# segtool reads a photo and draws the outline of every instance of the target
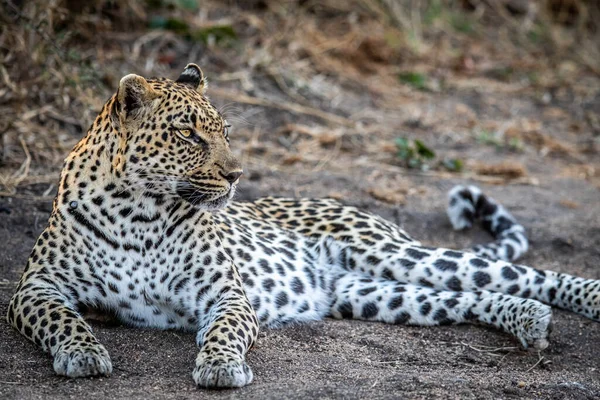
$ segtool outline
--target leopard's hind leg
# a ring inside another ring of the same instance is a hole
[[[461,292],[445,291],[409,284],[405,284],[380,278],[373,278],[357,273],[349,272],[337,280],[334,291],[334,301],[331,308],[331,315],[336,318],[347,318],[383,322],[395,324],[406,324],[424,326],[466,323],[478,323],[493,326],[513,335],[517,338],[523,347],[541,350],[548,346],[547,336],[550,330],[551,308],[537,301],[488,291]]]
[[[468,252],[383,241],[375,246],[359,250],[346,247],[346,268],[368,275],[405,283],[409,283],[434,289],[461,292],[486,290],[539,301],[581,314],[593,320],[600,321],[600,280],[587,279],[547,270],[540,270],[499,260],[493,261]]]
[[[472,252],[422,246],[419,242],[411,238],[398,226],[377,216],[350,206],[345,206],[331,200],[280,200],[268,198],[256,202],[255,206],[262,216],[284,228],[312,238],[318,241],[330,236],[344,251],[343,268],[362,274],[440,290],[459,291],[492,291],[525,298],[530,298],[573,311],[600,322],[600,281],[581,278],[551,271],[540,270],[507,262],[523,254],[527,247],[527,241],[523,229],[505,209],[473,187],[452,190],[450,198],[457,198],[454,211],[464,218],[462,228],[466,222],[472,223],[477,216],[483,220],[484,224],[496,237],[497,241]],[[458,217],[454,222],[456,227],[461,227]],[[495,253],[490,251],[496,246]]]
[[[529,298],[576,312],[596,321],[600,321],[600,281],[582,278],[552,271],[537,269],[509,262],[524,253],[527,248],[527,240],[522,226],[501,206],[474,187],[457,187],[450,192],[449,214],[454,226],[459,228],[469,226],[476,218],[481,218],[485,227],[496,236],[496,241],[488,245],[475,247],[472,252],[422,246],[417,243],[404,242],[387,233],[386,229],[377,231],[373,229],[378,221],[374,216],[369,231],[361,232],[361,237],[345,243],[348,268],[372,276],[428,287],[439,290],[461,291],[478,291],[487,290],[524,298]],[[364,240],[370,241],[368,247],[363,244]],[[368,218],[366,213],[362,218]]]
[[[95,338],[90,327],[77,312],[69,298],[54,285],[50,276],[44,276],[42,268],[37,271],[30,271],[24,275],[9,305],[7,318],[9,323],[27,338],[52,355],[54,359],[53,365],[56,374],[72,377],[80,377],[100,375],[109,375],[112,371],[111,359],[105,347]]]

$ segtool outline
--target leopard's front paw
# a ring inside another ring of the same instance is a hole
[[[193,374],[194,380],[199,387],[212,388],[225,388],[242,387],[249,384],[253,379],[253,374],[250,368],[245,361],[241,361],[220,359],[210,359],[199,356]]]
[[[57,374],[73,378],[82,377],[87,377],[100,375],[109,376],[112,372],[112,363],[108,352],[103,345],[98,343],[91,345],[86,343],[78,344],[67,345],[55,354],[53,363],[54,369]]]

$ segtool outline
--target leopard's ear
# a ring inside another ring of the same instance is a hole
[[[138,115],[143,107],[150,105],[151,102],[159,96],[159,94],[153,90],[149,83],[141,76],[134,74],[129,74],[122,78],[120,82],[117,94],[118,108],[118,112],[121,117],[125,119]]]
[[[186,85],[197,91],[203,95],[207,85],[207,81],[204,76],[202,71],[198,65],[189,62],[181,74],[175,82]]]

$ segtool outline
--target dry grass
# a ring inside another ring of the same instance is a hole
[[[600,7],[597,2],[580,0],[498,1],[469,0],[458,2],[440,0],[416,1],[373,0],[285,2],[270,0],[246,2],[206,1],[196,8],[193,1],[168,0],[117,2],[98,0],[84,3],[67,0],[31,1],[2,0],[0,40],[0,195],[15,194],[23,186],[55,181],[62,159],[91,123],[106,98],[113,92],[120,76],[128,72],[170,76],[189,61],[200,62],[215,83],[209,93],[221,104],[233,101],[237,106],[224,106],[227,115],[239,126],[237,144],[245,161],[258,168],[280,169],[300,164],[315,171],[327,168],[346,170],[353,165],[398,169],[393,140],[409,126],[409,136],[430,130],[457,143],[473,141],[472,130],[487,126],[485,121],[466,104],[430,107],[449,91],[486,90],[508,96],[539,92],[542,103],[546,93],[566,90],[582,102],[599,92]],[[504,144],[517,139],[534,151],[565,155],[583,165],[596,152],[595,148],[570,144],[546,131],[545,124],[524,126],[517,113],[505,121],[491,121]],[[577,124],[579,131],[600,133],[596,113],[589,112],[583,116],[553,115],[546,117]],[[284,116],[258,128],[252,124],[257,109]],[[236,36],[228,42],[216,34],[220,26],[233,28]]]

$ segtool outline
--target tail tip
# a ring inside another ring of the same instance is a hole
[[[475,219],[475,206],[477,199],[481,194],[481,190],[475,186],[469,186],[457,185],[450,190],[448,194],[448,201],[447,214],[454,230],[461,230],[469,228],[472,226]]]

